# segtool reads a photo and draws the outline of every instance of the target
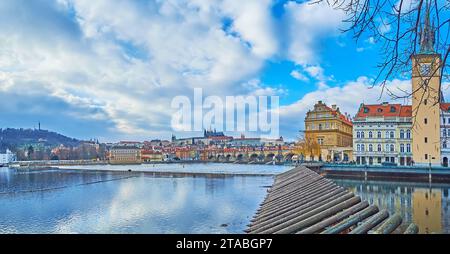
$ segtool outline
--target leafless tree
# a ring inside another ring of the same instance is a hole
[[[449,81],[448,70],[450,66],[447,60],[450,50],[450,46],[448,42],[450,31],[450,0],[339,0],[318,0],[309,3],[316,4],[323,2],[334,8],[345,12],[347,18],[343,21],[348,25],[342,30],[345,32],[351,32],[355,40],[359,41],[363,38],[369,38],[375,42],[382,45],[381,52],[383,61],[378,64],[379,71],[374,84],[380,84],[383,88],[383,92],[387,92],[391,95],[397,98],[409,95],[397,95],[386,87],[386,82],[391,79],[398,76],[406,76],[411,70],[411,63],[412,56],[419,53],[423,29],[422,24],[426,18],[427,8],[433,23],[432,25],[435,35],[434,51],[442,56],[442,60],[443,80]]]

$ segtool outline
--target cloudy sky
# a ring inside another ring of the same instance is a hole
[[[380,61],[379,48],[373,38],[367,37],[356,43],[349,34],[342,34],[344,14],[321,4],[312,5],[288,0],[216,0],[133,0],[1,0],[0,5],[0,127],[33,128],[40,121],[43,128],[81,139],[98,138],[102,141],[168,139],[173,132],[170,123],[175,110],[171,108],[171,100],[178,95],[193,96],[193,88],[202,88],[205,96],[262,95],[277,95],[280,99],[280,135],[292,140],[302,128],[305,113],[318,100],[338,105],[342,111],[354,115],[360,103],[378,103],[389,98],[380,98],[380,88],[371,88],[371,81],[377,74],[376,64]],[[406,79],[395,79],[388,82],[389,87],[409,90],[410,81]],[[193,133],[174,132],[178,136],[187,136]]]

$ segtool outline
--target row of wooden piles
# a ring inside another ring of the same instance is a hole
[[[371,205],[345,188],[338,186],[332,181],[303,166],[300,166],[276,176],[273,186],[269,189],[266,197],[248,226],[247,233],[254,234],[312,234],[316,233],[327,234],[337,234],[341,233],[358,234],[372,233],[381,234],[400,233],[398,229],[402,222],[400,214],[389,215],[388,210],[380,210],[376,205]],[[418,232],[418,227],[411,223],[403,233],[408,234],[414,234]]]

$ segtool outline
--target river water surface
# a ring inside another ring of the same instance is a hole
[[[21,170],[0,168],[0,233],[242,233],[273,181],[272,175],[286,171],[291,167],[266,165],[210,164],[171,164],[169,165],[107,166],[85,167],[81,170],[70,167],[62,169],[36,170]],[[449,189],[450,185],[433,185],[414,183],[388,182],[368,182],[351,180],[333,179],[336,183],[353,191],[369,202],[388,209],[390,213],[400,212],[404,220],[404,226],[414,221],[419,227],[421,233],[450,233]],[[200,175],[193,174],[181,177],[167,176],[156,176],[150,172],[200,172]],[[210,175],[204,173],[215,173]]]

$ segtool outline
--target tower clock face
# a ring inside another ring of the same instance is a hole
[[[427,63],[422,63],[424,64],[420,64],[419,69],[421,76],[427,76],[431,74],[431,64]]]

